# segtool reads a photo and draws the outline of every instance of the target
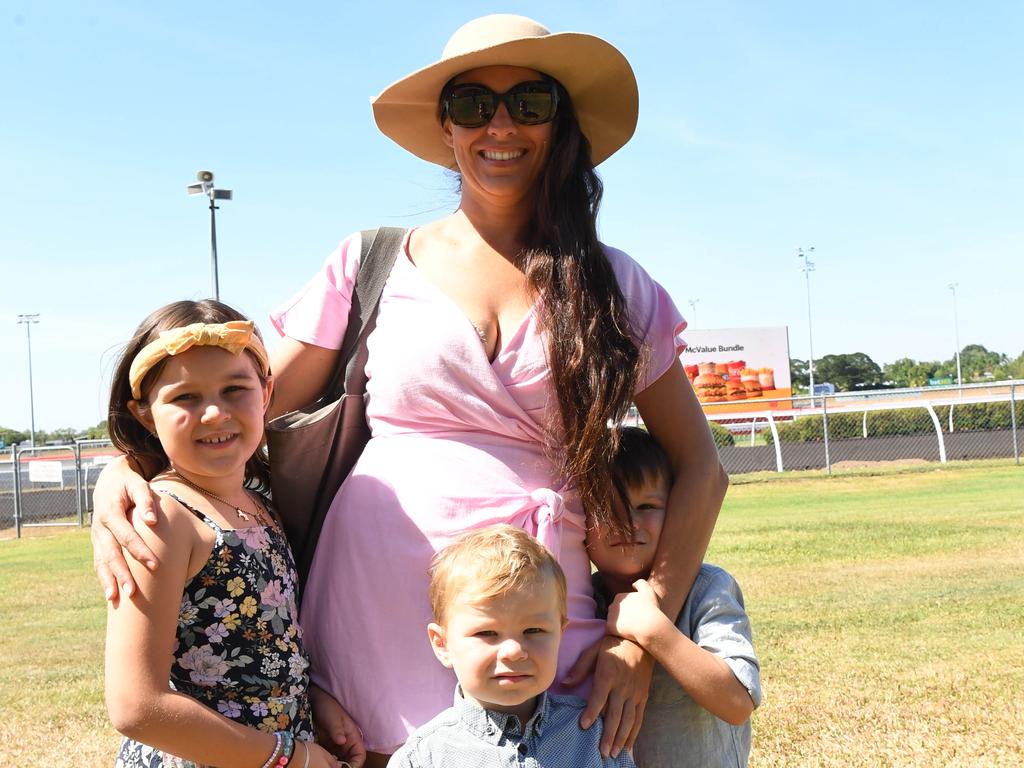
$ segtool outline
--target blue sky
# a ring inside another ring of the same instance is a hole
[[[807,307],[795,248],[816,246],[812,291],[815,354],[863,351],[881,363],[903,356],[932,360],[953,355],[952,281],[958,282],[960,339],[1016,356],[1024,350],[1021,292],[1024,285],[1024,48],[1020,44],[1024,5],[1018,2],[520,2],[491,3],[47,2],[0,0],[0,351],[0,426],[29,427],[27,345],[17,313],[40,313],[33,335],[36,428],[83,427],[104,419],[107,381],[118,350],[142,316],[167,301],[209,294],[208,212],[203,201],[184,194],[197,169],[211,168],[236,197],[217,213],[221,295],[269,329],[266,313],[300,286],[348,232],[381,224],[411,226],[443,215],[456,205],[453,182],[442,170],[408,155],[374,129],[368,99],[398,77],[435,60],[451,32],[468,19],[491,12],[521,12],[558,31],[588,31],[612,41],[633,63],[640,87],[640,119],[635,139],[600,168],[607,188],[599,227],[604,241],[627,250],[670,290],[685,315],[696,298],[696,328],[788,325],[792,356],[807,357]]]

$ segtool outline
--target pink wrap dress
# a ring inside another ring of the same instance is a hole
[[[584,649],[604,635],[604,623],[595,617],[588,558],[584,547],[585,519],[575,491],[558,476],[544,447],[552,424],[559,424],[538,316],[531,309],[490,362],[475,327],[456,304],[418,271],[408,256],[408,238],[383,291],[376,327],[368,340],[367,418],[373,435],[353,471],[338,492],[326,520],[304,594],[301,617],[314,683],[332,693],[356,719],[371,751],[393,752],[410,732],[449,706],[456,679],[433,656],[425,628],[432,619],[427,593],[427,569],[433,553],[467,530],[501,522],[516,525],[530,532],[554,552],[567,575],[569,624],[561,646],[555,692],[585,695],[586,689],[565,690],[557,685]],[[360,252],[359,234],[346,238],[328,258],[320,272],[270,319],[281,334],[322,347],[339,349],[344,335]],[[639,392],[667,370],[683,347],[678,334],[686,325],[668,294],[625,253],[605,248],[630,309],[633,326],[647,363]]]

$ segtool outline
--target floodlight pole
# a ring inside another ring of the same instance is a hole
[[[808,329],[810,356],[808,361],[809,383],[809,388],[812,401],[812,408],[814,403],[814,372],[813,339],[810,284],[809,280],[810,272],[815,271],[815,264],[808,259],[810,255],[816,249],[812,246],[806,251],[802,248],[797,248],[797,256],[803,260],[803,264],[799,270],[804,273],[806,281],[807,308],[808,318]]]
[[[952,294],[954,321],[955,343],[955,354],[957,373],[957,384],[962,398],[962,377],[958,323],[957,300],[956,290],[958,283],[952,282],[947,285]]]
[[[701,299],[697,298],[695,299],[689,299],[688,302],[691,308],[692,326],[696,328],[697,322],[696,305]]]
[[[232,190],[218,189],[213,185],[214,175],[212,171],[200,170],[197,174],[198,183],[186,186],[189,195],[205,194],[209,197],[211,250],[211,281],[213,298],[219,301],[219,289],[218,266],[215,212],[218,208],[216,200],[221,199],[232,200]]]
[[[217,254],[215,212],[217,208],[213,195],[211,193],[210,198],[210,225],[211,247],[211,279],[213,298],[219,300],[218,259]]]
[[[33,448],[35,447],[34,408],[34,391],[32,369],[31,338],[30,329],[31,325],[39,322],[39,313],[34,314],[18,314],[18,324],[24,324],[26,328],[28,351],[28,365],[29,379],[30,401],[30,441]]]

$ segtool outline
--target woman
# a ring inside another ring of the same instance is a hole
[[[459,172],[461,198],[454,214],[410,232],[383,293],[376,328],[369,340],[367,416],[374,436],[334,501],[323,530],[305,594],[302,617],[316,682],[354,714],[377,766],[418,726],[451,703],[453,679],[434,662],[423,629],[429,619],[425,570],[432,552],[466,529],[496,522],[512,522],[535,534],[557,554],[569,581],[570,621],[559,662],[560,690],[587,694],[588,673],[594,670],[583,727],[605,713],[604,753],[632,744],[641,721],[653,662],[633,643],[608,635],[594,615],[584,537],[584,505],[616,525],[608,469],[616,435],[606,427],[635,401],[647,426],[672,457],[676,478],[652,579],[668,615],[679,612],[704,555],[727,484],[705,420],[679,363],[676,335],[685,325],[666,293],[627,256],[598,242],[595,224],[602,187],[593,167],[626,143],[636,126],[637,92],[632,70],[620,52],[602,39],[578,33],[553,34],[531,19],[500,14],[471,21],[452,36],[440,61],[394,83],[374,100],[374,116],[381,131],[412,153]],[[358,235],[343,242],[305,289],[271,317],[284,337],[274,355],[277,414],[312,402],[326,386],[344,331],[359,252]],[[141,560],[148,554],[125,530],[119,513],[102,511],[94,525],[97,570],[111,597],[127,573],[105,525]],[[149,505],[148,491],[120,464],[105,479],[96,506]],[[327,706],[316,713],[329,726],[334,716]]]

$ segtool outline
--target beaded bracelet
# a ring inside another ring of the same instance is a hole
[[[289,764],[295,748],[295,740],[293,735],[288,731],[282,732],[284,742],[282,754],[278,761],[277,765],[283,768]]]
[[[282,732],[275,732],[274,734],[275,741],[275,745],[270,756],[267,760],[260,768],[271,768],[275,763],[282,750],[283,742]]]

